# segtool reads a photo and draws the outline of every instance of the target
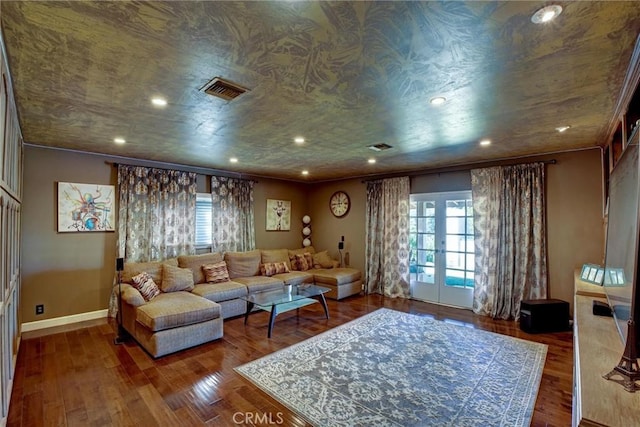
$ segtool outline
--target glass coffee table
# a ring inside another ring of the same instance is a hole
[[[269,326],[268,331],[268,337],[271,338],[272,331],[275,318],[280,313],[303,307],[318,302],[322,304],[327,319],[329,319],[329,314],[324,294],[331,289],[311,284],[285,286],[282,290],[273,290],[255,293],[240,298],[247,302],[247,309],[244,322],[246,324],[250,313],[254,307],[270,312]]]

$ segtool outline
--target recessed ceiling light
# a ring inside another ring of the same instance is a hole
[[[117,137],[113,139],[114,143],[118,144],[122,144],[126,143],[126,141],[125,139],[120,137]]]
[[[481,140],[480,143],[481,146],[487,146],[491,144],[491,140],[487,139],[483,139],[485,140]]]
[[[368,158],[368,163],[370,164],[374,164],[376,163],[376,159],[372,158],[370,158],[369,160]]]
[[[167,100],[163,98],[159,97],[153,97],[151,101],[153,105],[159,107],[163,107],[167,105]]]
[[[300,173],[305,176],[309,174],[308,170],[304,170]]]
[[[303,144],[305,142],[305,138],[301,137],[295,137],[294,140],[295,143],[298,144]]]
[[[542,8],[536,11],[531,17],[531,21],[536,24],[541,24],[549,22],[554,19],[561,14],[563,8],[559,5],[550,5]]]
[[[557,131],[561,133],[566,131],[567,130],[571,128],[571,126],[567,126],[569,125],[565,126],[561,126],[556,128]]]
[[[238,161],[238,159],[234,157],[232,157],[228,160],[232,163],[237,163]]]
[[[435,97],[431,99],[430,102],[433,105],[440,105],[446,102],[446,98],[442,97]]]

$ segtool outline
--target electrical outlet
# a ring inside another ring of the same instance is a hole
[[[36,315],[40,315],[44,313],[44,305],[42,304],[38,304],[40,305],[36,305],[35,309]]]

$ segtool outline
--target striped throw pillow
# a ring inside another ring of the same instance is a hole
[[[288,267],[286,262],[273,262],[261,264],[261,274],[264,276],[272,276],[275,274],[289,273],[290,271]]]
[[[229,281],[230,279],[226,263],[225,261],[221,261],[216,263],[203,265],[202,267],[205,277],[206,282],[213,283],[219,283]]]
[[[132,278],[133,285],[141,294],[145,301],[149,301],[151,300],[160,293],[160,290],[149,274],[146,272],[141,272],[141,273],[133,277]]]

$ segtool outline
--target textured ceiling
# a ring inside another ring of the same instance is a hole
[[[638,1],[559,2],[565,9],[556,21],[536,26],[529,18],[545,2],[309,2],[305,1],[261,2],[89,2],[83,1],[17,2],[1,1],[0,17],[24,139],[31,144],[232,171],[244,174],[313,182],[356,176],[409,171],[603,145],[640,27],[640,9]],[[200,89],[217,75],[251,89],[231,102],[210,96]],[[169,104],[160,110],[149,103],[153,95],[165,96]],[[394,148],[376,153],[366,146],[386,142]],[[427,102],[436,95],[448,98],[446,104],[436,107]],[[490,137],[492,145],[480,148],[478,140]],[[561,135],[554,128],[567,124],[573,127]],[[112,143],[116,136],[127,138],[124,146]],[[305,144],[294,145],[294,136],[305,136]],[[230,164],[229,157],[238,157],[238,163]]]

